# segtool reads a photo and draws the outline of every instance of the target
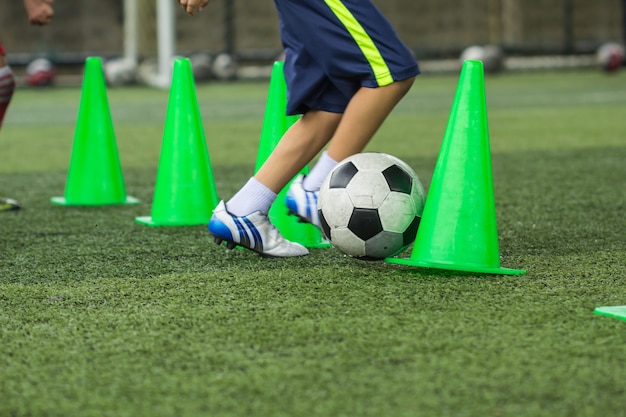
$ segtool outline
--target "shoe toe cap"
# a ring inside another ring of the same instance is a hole
[[[307,248],[297,243],[291,242],[289,244],[285,243],[268,250],[265,250],[263,254],[266,255],[276,257],[289,257],[304,256],[310,254]]]

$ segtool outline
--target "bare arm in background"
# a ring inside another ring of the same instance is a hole
[[[54,14],[52,5],[54,0],[24,0],[24,4],[28,15],[29,22],[34,25],[45,25],[51,22],[53,18]]]
[[[180,4],[185,10],[188,14],[192,15],[196,12],[201,11],[204,7],[208,5],[209,1],[210,0],[178,0]]]

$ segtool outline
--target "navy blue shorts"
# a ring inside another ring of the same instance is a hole
[[[400,39],[388,20],[370,0],[275,0],[280,22],[280,32],[285,54],[284,70],[287,86],[287,115],[302,114],[311,109],[322,110],[335,113],[343,113],[349,101],[360,87],[380,87],[418,75],[420,70],[412,53]]]

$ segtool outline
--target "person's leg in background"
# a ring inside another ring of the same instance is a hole
[[[15,89],[15,81],[14,76],[9,66],[7,64],[4,48],[0,42],[0,129]],[[0,196],[0,211],[16,210],[22,207],[20,203],[13,199]]]

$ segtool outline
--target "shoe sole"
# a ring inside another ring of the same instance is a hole
[[[286,257],[276,256],[272,255],[261,252],[240,244],[231,240],[223,238],[223,237],[210,233],[213,237],[216,244],[220,246],[226,241],[226,247],[228,250],[232,250],[238,247],[245,249],[257,254],[262,257],[267,258],[284,258]]]

